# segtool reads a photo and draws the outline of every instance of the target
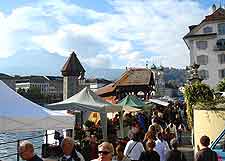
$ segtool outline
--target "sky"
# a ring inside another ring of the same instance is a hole
[[[143,67],[148,63],[149,65],[153,64],[169,67],[183,68],[189,64],[189,52],[187,46],[183,40],[183,36],[188,33],[188,26],[195,24],[199,24],[211,11],[211,7],[213,3],[219,4],[220,2],[225,5],[225,0],[0,0],[3,1],[0,6],[0,58],[6,58],[25,50],[45,50],[52,54],[56,53],[65,56],[69,56],[75,50],[80,61],[94,67],[114,68],[137,67]]]

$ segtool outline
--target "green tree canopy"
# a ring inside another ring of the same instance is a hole
[[[225,92],[225,79],[224,79],[218,83],[216,87],[216,90],[221,92]]]
[[[185,100],[187,104],[187,112],[189,124],[189,127],[192,128],[193,124],[193,106],[197,104],[198,103],[202,103],[206,102],[213,101],[213,92],[208,85],[204,84],[200,82],[196,82],[196,83],[190,85],[186,85],[185,88],[184,97],[185,95]]]

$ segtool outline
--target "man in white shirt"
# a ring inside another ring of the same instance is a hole
[[[127,156],[130,160],[135,161],[135,160],[139,160],[140,156],[143,151],[145,151],[143,144],[140,141],[140,139],[138,134],[134,134],[133,139],[128,142],[124,150],[124,156]]]
[[[160,156],[160,161],[166,161],[166,156],[169,150],[169,146],[167,142],[164,140],[163,141],[162,133],[160,132],[158,133],[157,134],[157,138],[156,143],[155,150]]]

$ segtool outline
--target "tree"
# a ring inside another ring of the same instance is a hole
[[[19,88],[17,91],[18,94],[19,92],[19,94],[33,102],[40,104],[43,104],[46,100],[44,95],[42,94],[40,89],[36,87],[32,87],[27,90],[27,91],[24,89]]]
[[[198,103],[203,103],[213,101],[213,92],[208,85],[204,84],[200,82],[196,82],[196,83],[190,85],[186,85],[185,88],[184,94],[186,103],[187,103],[187,112],[189,124],[189,127],[192,128],[193,124],[193,106],[197,104]]]
[[[221,92],[225,92],[225,79],[224,79],[218,83],[216,87],[216,90]]]

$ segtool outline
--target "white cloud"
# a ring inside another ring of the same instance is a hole
[[[112,59],[111,61],[112,57],[110,55],[100,54],[99,54],[95,56],[90,58],[84,58],[83,61],[85,63],[89,65],[89,66],[93,66],[97,68],[101,68],[102,67],[107,68],[111,68],[112,66],[111,67],[112,63],[111,65]]]
[[[120,0],[108,1],[112,6],[116,12],[114,13],[102,13],[73,4],[66,3],[62,0],[50,0],[46,1],[42,1],[32,6],[26,6],[14,9],[10,16],[6,16],[0,12],[0,39],[2,43],[0,45],[0,57],[10,56],[16,51],[26,46],[44,48],[52,53],[56,52],[67,57],[72,48],[77,52],[82,60],[94,66],[122,67],[136,65],[138,66],[145,65],[146,60],[151,60],[150,63],[160,64],[168,66],[185,67],[189,62],[188,50],[182,38],[188,31],[188,26],[194,24],[199,23],[208,12],[202,9],[200,5],[197,1],[187,0],[134,0]],[[83,19],[87,23],[79,24]]]

